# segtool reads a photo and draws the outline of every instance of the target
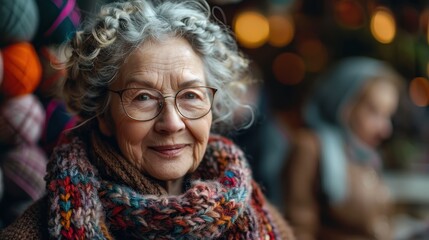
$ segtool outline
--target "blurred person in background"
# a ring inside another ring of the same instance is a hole
[[[217,22],[212,21],[210,7],[205,1],[152,1],[138,0],[113,3],[102,8],[99,14],[85,25],[68,44],[70,55],[67,64],[67,77],[63,89],[63,95],[69,109],[79,116],[81,123],[65,134],[51,155],[47,169],[46,186],[47,195],[33,205],[16,221],[0,232],[0,239],[253,239],[294,239],[292,232],[280,214],[266,199],[258,185],[253,179],[251,170],[244,154],[232,141],[218,134],[234,129],[233,112],[243,105],[236,90],[245,91],[248,77],[248,60],[242,55],[229,31]]]
[[[391,116],[395,113],[401,94],[403,81],[399,74],[384,62],[366,57],[352,57],[343,60],[320,79],[304,110],[304,118],[308,128],[297,131],[293,139],[293,146],[284,171],[285,194],[284,200],[286,217],[294,228],[297,239],[303,240],[370,239],[393,239],[391,216],[393,203],[388,189],[379,176],[382,164],[377,148],[381,142],[390,136],[392,132]]]

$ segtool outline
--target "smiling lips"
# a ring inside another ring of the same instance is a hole
[[[187,145],[185,144],[179,144],[175,145],[168,145],[158,146],[154,146],[148,147],[157,153],[165,157],[169,157],[169,158],[178,156],[181,152]]]

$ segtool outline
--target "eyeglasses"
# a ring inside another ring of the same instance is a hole
[[[174,96],[170,95],[164,95],[159,91],[155,89],[143,88],[129,88],[117,91],[109,89],[108,90],[119,95],[120,96],[122,107],[129,118],[139,121],[148,121],[157,117],[161,112],[165,104],[165,98],[174,98],[175,107],[180,115],[188,119],[198,119],[203,117],[210,112],[213,102],[214,96],[217,91],[215,88],[204,86],[199,86],[197,87],[189,87],[179,90]]]

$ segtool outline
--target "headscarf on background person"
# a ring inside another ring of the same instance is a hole
[[[330,202],[334,204],[341,202],[345,198],[347,191],[347,183],[346,174],[347,158],[360,164],[370,165],[378,169],[381,167],[381,162],[378,154],[375,149],[370,147],[357,138],[344,121],[344,113],[352,102],[357,100],[358,95],[366,83],[377,78],[397,77],[391,68],[381,61],[366,57],[354,57],[343,60],[333,69],[320,79],[318,78],[319,86],[310,99],[304,111],[305,122],[312,128],[315,129],[320,139],[321,147],[321,164],[322,188],[326,193]]]

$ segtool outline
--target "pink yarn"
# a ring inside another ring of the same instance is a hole
[[[44,152],[36,145],[20,145],[13,149],[12,149],[2,156],[2,168],[6,182],[12,182],[26,193],[34,200],[36,200],[42,196],[44,192],[45,186],[44,176],[46,175],[46,165],[48,161]],[[16,189],[10,189],[8,185],[5,187],[7,191],[16,191]]]
[[[64,7],[61,11],[59,15],[51,26],[45,33],[45,37],[51,35],[66,18],[69,17],[74,26],[77,27],[77,26],[79,22],[79,16],[74,13],[73,10],[75,9],[76,1],[74,0],[69,0],[65,3],[67,4]],[[59,8],[60,8],[62,3],[58,1],[53,1],[55,5]]]
[[[28,94],[6,100],[0,107],[0,142],[9,145],[17,145],[23,142],[27,144],[35,144],[40,138],[45,119],[45,114],[41,103],[33,94]]]

